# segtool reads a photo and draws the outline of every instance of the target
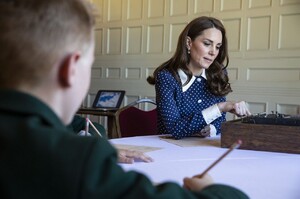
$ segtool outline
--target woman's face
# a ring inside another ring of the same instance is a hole
[[[218,55],[219,54],[219,50],[222,44],[222,35],[221,31],[215,28],[210,28],[205,30],[204,30],[202,34],[196,37],[193,42],[188,36],[187,41],[187,48],[190,49],[190,63],[188,64],[188,68],[192,71],[194,75],[200,75],[196,73],[202,72],[202,69],[207,69],[213,62]]]

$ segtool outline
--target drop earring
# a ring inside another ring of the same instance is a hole
[[[190,49],[188,47],[187,52],[189,55],[190,53]]]

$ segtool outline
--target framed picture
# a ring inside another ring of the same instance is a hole
[[[93,108],[113,109],[118,109],[120,106],[123,100],[125,93],[125,91],[123,90],[99,90],[97,93],[97,94],[93,103]]]

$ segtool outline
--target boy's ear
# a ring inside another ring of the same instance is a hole
[[[80,53],[76,52],[66,56],[62,63],[60,64],[58,72],[59,80],[60,85],[63,87],[69,87],[73,84],[76,71],[76,69],[77,63],[80,57]]]

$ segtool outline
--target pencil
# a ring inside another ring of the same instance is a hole
[[[87,119],[89,123],[97,133],[100,137],[102,137],[101,133],[100,133],[90,120],[87,118]]]
[[[86,121],[85,132],[85,136],[87,136],[89,129],[89,121],[88,117],[86,117]]]
[[[239,147],[242,143],[242,141],[241,140],[237,140],[236,142],[232,144],[230,148],[221,156],[214,162],[204,171],[199,175],[197,175],[197,177],[201,178],[210,170],[225,157],[233,150]]]

